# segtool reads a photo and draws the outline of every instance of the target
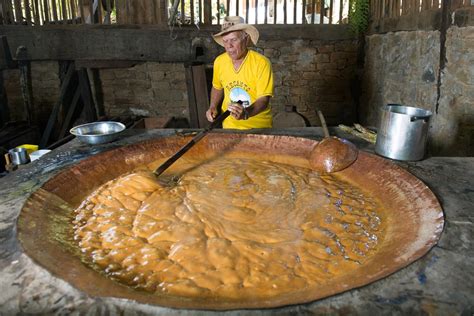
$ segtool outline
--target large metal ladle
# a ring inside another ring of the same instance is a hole
[[[182,147],[172,156],[163,163],[153,172],[156,177],[160,176],[163,172],[169,168],[172,164],[182,156],[189,150],[198,142],[212,130],[221,124],[230,114],[229,110],[227,110],[222,113],[211,123],[209,127],[205,128],[204,130],[200,132],[192,139],[186,144]]]
[[[325,138],[318,143],[313,149],[310,155],[309,162],[312,169],[324,173],[331,173],[340,171],[348,167],[357,160],[358,154],[358,149],[354,144],[347,140],[336,137],[331,137],[328,130],[325,119],[321,111],[317,110],[318,115],[324,132]]]

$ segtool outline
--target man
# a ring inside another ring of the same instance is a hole
[[[223,128],[232,129],[272,128],[272,117],[269,103],[273,93],[273,74],[270,62],[266,57],[247,48],[251,45],[256,45],[259,37],[258,30],[253,26],[244,23],[243,17],[226,17],[222,26],[222,31],[212,36],[219,45],[224,47],[226,52],[218,56],[215,60],[210,102],[210,107],[206,113],[207,119],[212,123],[219,112],[219,108],[222,104],[222,111],[229,110],[231,114],[223,123]]]

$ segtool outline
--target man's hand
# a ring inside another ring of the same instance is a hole
[[[231,114],[235,119],[239,120],[243,120],[248,118],[247,112],[243,105],[240,103],[233,102],[228,105],[228,109]]]
[[[216,108],[209,108],[206,112],[206,117],[209,122],[213,122],[216,117],[218,113],[218,112]]]

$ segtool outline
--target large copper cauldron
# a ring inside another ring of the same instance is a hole
[[[361,152],[357,161],[349,168],[337,174],[339,178],[349,182],[383,202],[386,214],[387,232],[377,253],[361,267],[315,288],[307,288],[265,300],[211,300],[176,297],[164,294],[153,294],[134,290],[109,279],[85,265],[81,260],[79,249],[72,239],[72,212],[87,195],[104,183],[137,167],[170,156],[188,141],[190,137],[167,137],[128,146],[102,153],[85,160],[53,177],[29,198],[22,209],[18,223],[19,238],[27,254],[54,275],[65,280],[74,286],[92,296],[126,298],[141,302],[181,308],[209,309],[263,308],[308,302],[362,286],[387,276],[423,256],[438,240],[442,231],[444,221],[441,206],[429,188],[412,175],[388,161],[374,155]],[[307,158],[317,142],[313,140],[284,136],[231,134],[211,134],[186,154],[210,157],[229,151],[261,155],[270,160],[275,159],[279,156],[291,156],[295,163],[308,166]]]

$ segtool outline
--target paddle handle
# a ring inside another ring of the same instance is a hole
[[[178,151],[155,170],[154,173],[157,177],[161,174],[173,164],[177,160],[196,144],[198,142],[210,131],[220,125],[231,113],[227,110],[222,113],[206,128],[202,131],[198,133],[195,137],[180,149]]]
[[[325,139],[326,138],[330,137],[329,131],[323,114],[320,110],[318,108],[317,113],[321,122],[321,123],[323,129]]]

